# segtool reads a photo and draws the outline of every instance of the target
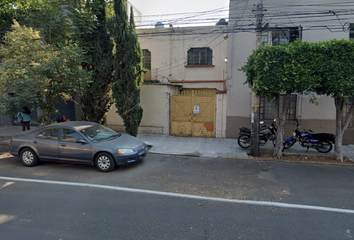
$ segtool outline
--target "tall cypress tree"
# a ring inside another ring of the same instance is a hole
[[[144,71],[142,63],[142,53],[135,29],[133,10],[131,9],[130,23],[128,23],[126,4],[126,0],[114,0],[114,7],[115,15],[111,27],[111,31],[116,44],[115,63],[115,71],[114,78],[115,82],[112,89],[113,91],[113,96],[116,101],[117,110],[124,122],[126,132],[131,135],[137,136],[139,127],[143,114],[143,110],[140,105],[140,92],[143,81],[143,75]]]
[[[113,79],[113,44],[107,31],[106,16],[106,5],[105,0],[94,0],[92,2],[87,0],[85,8],[79,14],[75,13],[74,22],[77,29],[80,44],[83,48],[86,54],[86,61],[82,64],[84,69],[92,72],[92,82],[84,90],[80,99],[85,119],[90,121],[103,123],[113,103],[113,99],[111,94]]]

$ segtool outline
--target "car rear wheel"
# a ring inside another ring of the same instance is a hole
[[[21,150],[20,155],[21,161],[24,166],[30,167],[34,166],[38,164],[38,158],[36,154],[32,149],[28,148],[23,148],[25,149]]]
[[[95,165],[98,170],[102,172],[107,172],[112,171],[115,167],[115,163],[113,158],[110,154],[106,153],[101,153],[99,154],[98,154],[95,160]]]
[[[332,145],[331,143],[327,141],[322,141],[324,142],[320,142],[316,147],[316,150],[319,152],[323,153],[327,153],[331,151],[332,149]]]
[[[239,136],[238,141],[238,145],[243,148],[249,148],[250,146],[250,135],[242,134],[243,135]]]

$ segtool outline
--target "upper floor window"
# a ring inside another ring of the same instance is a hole
[[[143,67],[149,70],[151,70],[151,53],[148,49],[144,49],[142,50],[143,54]]]
[[[290,43],[294,41],[299,38],[300,38],[300,35],[301,31],[296,27],[293,27],[289,28],[280,28],[272,29],[271,32],[271,43],[274,47],[276,45]]]
[[[212,51],[210,48],[204,47],[202,48],[190,48],[188,51],[188,58],[187,65],[190,66],[196,65],[203,66],[211,66],[212,64]]]
[[[275,102],[273,101],[268,101],[266,98],[262,97],[260,99],[260,118],[263,120],[271,120],[275,118]],[[295,120],[296,116],[297,100],[297,95],[293,94],[294,95],[291,95],[290,105],[286,118],[288,120]],[[279,108],[279,117],[281,117],[282,113],[284,96],[283,93],[280,97]]]
[[[352,23],[350,24],[349,33],[349,39],[353,39],[354,41],[354,23]]]

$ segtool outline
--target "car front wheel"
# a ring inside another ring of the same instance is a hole
[[[95,165],[98,170],[102,172],[107,172],[112,171],[115,167],[115,163],[113,158],[110,154],[106,153],[99,153],[95,159]]]
[[[36,154],[32,149],[28,148],[23,148],[25,149],[21,150],[20,155],[21,161],[24,166],[30,167],[34,166],[38,164],[38,158]]]

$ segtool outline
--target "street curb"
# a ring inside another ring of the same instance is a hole
[[[227,157],[212,157],[204,156],[190,155],[174,154],[170,154],[173,156],[188,157],[195,158],[199,158],[220,159],[238,160],[243,161],[267,162],[280,163],[295,163],[299,164],[318,165],[337,166],[343,167],[346,166],[350,167],[354,167],[354,163],[344,163],[337,162],[339,163],[332,162],[334,163],[328,162],[304,161],[284,160],[271,159],[267,158],[247,158]],[[163,155],[167,155],[169,154],[157,153],[150,153],[148,154]]]

